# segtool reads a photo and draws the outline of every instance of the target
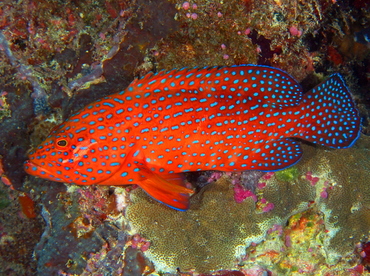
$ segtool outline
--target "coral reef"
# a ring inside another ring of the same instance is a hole
[[[235,202],[232,186],[232,176],[225,175],[214,183],[207,186],[198,194],[192,197],[190,210],[186,212],[177,212],[162,205],[149,198],[145,193],[138,189],[131,193],[132,203],[126,210],[126,215],[132,226],[132,234],[137,232],[149,240],[151,244],[145,255],[152,260],[159,271],[174,273],[178,267],[183,272],[191,270],[201,273],[210,273],[224,269],[235,269],[237,264],[244,269],[250,269],[252,265],[260,264],[262,268],[268,264],[262,255],[271,254],[269,270],[286,274],[295,273],[311,273],[319,271],[335,271],[335,267],[330,270],[329,266],[337,264],[341,259],[350,258],[359,242],[366,241],[370,233],[370,225],[368,220],[370,167],[370,138],[363,136],[354,148],[342,150],[330,150],[304,144],[304,158],[295,166],[277,173],[264,175],[256,189],[257,203],[251,196],[239,203]],[[265,211],[259,206],[266,202],[274,203],[274,208]],[[302,269],[302,264],[309,264],[313,259],[320,264]],[[278,242],[272,238],[273,233],[279,237]],[[289,219],[289,225],[286,229],[282,227]],[[291,256],[288,260],[284,258],[285,254]],[[276,262],[271,261],[272,255]],[[285,253],[280,253],[283,247]]]
[[[147,197],[145,193],[138,189],[132,193],[133,204],[128,206],[126,214],[133,227],[134,231],[138,231],[143,236],[150,240],[151,245],[145,254],[151,258],[159,271],[175,272],[177,268],[184,272],[194,269],[198,272],[204,273],[210,271],[231,268],[236,258],[243,251],[243,245],[261,241],[265,232],[271,225],[271,217],[265,215],[253,216],[255,210],[254,201],[250,198],[241,203],[235,203],[232,188],[226,178],[222,178],[214,184],[209,185],[191,199],[190,209],[185,212],[174,211],[165,206],[161,206]]]
[[[364,135],[358,142],[354,148],[343,150],[344,151],[324,150],[315,152],[315,155],[311,155],[305,164],[299,164],[298,167],[304,166],[307,171],[311,170],[313,175],[316,175],[321,179],[317,184],[317,194],[320,195],[318,202],[319,210],[325,215],[325,224],[328,230],[327,251],[329,257],[328,262],[337,261],[341,256],[345,256],[352,252],[355,244],[364,240],[369,237],[370,222],[368,216],[368,212],[370,204],[370,188],[368,184],[370,177],[370,139]],[[307,152],[307,155],[312,154],[312,152]]]
[[[111,93],[125,89],[135,76],[142,76],[150,70],[169,69],[187,66],[225,65],[251,63],[275,66],[289,72],[306,88],[311,88],[333,72],[342,73],[358,105],[363,121],[363,133],[370,134],[370,99],[368,91],[370,79],[369,46],[354,41],[354,34],[370,26],[370,5],[368,1],[313,1],[249,0],[211,1],[207,0],[185,1],[168,0],[40,1],[5,1],[0,2],[0,253],[0,274],[13,275],[118,275],[163,274],[160,270],[175,273],[178,266],[185,275],[193,275],[194,271],[217,275],[342,275],[348,273],[355,275],[369,272],[369,187],[369,139],[362,137],[354,148],[338,151],[304,145],[304,159],[295,166],[284,171],[264,174],[245,172],[224,174],[217,172],[194,173],[187,176],[200,192],[192,198],[192,209],[184,213],[177,212],[156,203],[139,189],[113,187],[72,187],[26,176],[22,165],[30,147],[39,143],[55,125],[86,104]],[[208,180],[218,180],[213,184],[207,185]]]

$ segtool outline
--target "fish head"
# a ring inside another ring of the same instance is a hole
[[[54,128],[45,140],[33,150],[29,154],[28,159],[24,165],[24,169],[28,174],[53,181],[72,183],[83,185],[89,185],[98,183],[110,177],[110,174],[97,174],[95,169],[99,164],[94,165],[106,157],[101,154],[104,145],[99,144],[98,140],[92,138],[87,128],[81,125],[77,126],[66,122]],[[82,129],[87,131],[78,131]]]

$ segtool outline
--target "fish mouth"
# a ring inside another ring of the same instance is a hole
[[[66,180],[60,178],[62,177],[58,176],[58,177],[52,174],[54,173],[48,170],[43,166],[41,166],[29,160],[26,160],[24,164],[24,168],[25,172],[31,175],[45,179],[58,182],[66,182]]]

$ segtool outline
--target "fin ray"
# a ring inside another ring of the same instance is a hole
[[[142,178],[138,184],[141,188],[145,190],[149,195],[158,201],[174,209],[178,210],[183,211],[187,210],[189,206],[189,202],[190,194],[194,193],[194,191],[185,187],[183,174],[179,173],[178,174],[174,174],[158,175],[151,171],[148,167],[141,163],[136,163],[137,166],[140,170],[140,174]]]

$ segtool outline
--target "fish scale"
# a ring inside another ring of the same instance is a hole
[[[182,173],[189,171],[214,170],[227,171],[257,170],[270,171],[282,169],[294,164],[300,159],[302,152],[299,141],[290,139],[293,137],[336,148],[350,147],[358,137],[360,130],[360,119],[347,87],[339,74],[335,74],[304,95],[299,83],[286,73],[278,69],[265,66],[243,65],[227,67],[211,67],[163,71],[155,74],[150,73],[141,79],[134,80],[126,90],[103,98],[80,110],[55,129],[49,136],[29,157],[24,169],[30,174],[55,181],[87,185],[114,185],[137,184],[155,199],[173,208],[180,210],[187,210],[189,196],[193,191],[185,187]]]

